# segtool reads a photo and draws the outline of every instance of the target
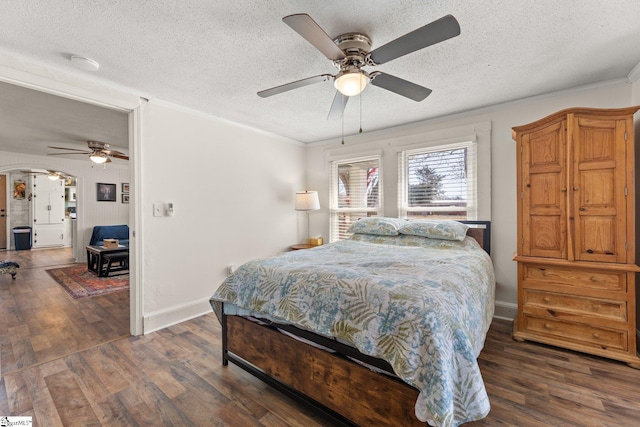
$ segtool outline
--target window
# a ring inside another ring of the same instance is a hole
[[[404,151],[399,153],[399,216],[411,219],[463,219],[472,220],[477,218],[476,162],[476,144],[472,142],[466,142],[437,147]]]
[[[330,227],[330,242],[344,239],[350,236],[347,231],[352,222],[362,217],[382,215],[381,198],[382,198],[381,189],[380,156],[371,157],[331,162]]]

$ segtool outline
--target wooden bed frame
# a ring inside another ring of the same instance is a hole
[[[223,365],[227,366],[230,361],[287,395],[318,410],[335,425],[346,426],[427,426],[415,417],[415,404],[419,391],[401,380],[394,375],[390,365],[384,360],[365,355],[354,348],[343,344],[333,339],[321,336],[289,325],[275,324],[265,320],[260,323],[239,316],[222,314],[222,325]],[[490,254],[490,221],[460,221],[472,226],[466,233],[477,241]],[[325,350],[283,334],[279,329],[331,350]],[[352,359],[365,363],[387,373],[380,373],[363,366]]]

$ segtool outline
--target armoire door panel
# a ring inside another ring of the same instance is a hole
[[[616,201],[615,188],[615,169],[600,169],[598,170],[586,170],[579,173],[580,178],[579,189],[576,193],[578,196],[578,205],[581,207],[600,207],[613,209],[615,214]]]
[[[557,123],[546,128],[528,135],[529,139],[530,153],[529,161],[531,169],[535,170],[536,167],[553,166],[560,168],[564,167],[564,155],[563,148],[564,144],[563,123]]]
[[[574,252],[576,260],[626,263],[626,202],[625,189],[626,185],[625,150],[625,141],[615,136],[620,133],[619,126],[624,126],[624,121],[605,119],[601,120],[578,118],[576,133],[577,139],[574,145],[573,179],[574,193],[573,216],[575,220]]]
[[[581,260],[588,261],[616,262],[618,249],[616,246],[615,232],[616,230],[615,217],[607,216],[600,217],[596,216],[590,216],[583,218],[580,222],[581,229],[578,231],[584,237],[580,240],[581,246],[577,248],[577,254]]]
[[[521,193],[524,216],[522,227],[522,255],[559,258],[567,258],[566,241],[566,179],[565,164],[566,158],[565,127],[564,123],[557,123],[525,136],[522,141],[522,166],[523,176]]]
[[[554,172],[547,174],[535,174],[530,176],[530,188],[529,186],[530,207],[532,210],[539,209],[551,209],[555,213],[560,213],[560,209],[562,205],[562,201],[561,199],[564,195],[561,191],[557,191],[562,187],[563,183],[558,181],[561,179],[560,173]]]
[[[594,120],[578,119],[579,132],[578,139],[579,139],[581,148],[578,161],[592,161],[604,159],[611,159],[615,157],[615,126],[616,122],[613,120]]]
[[[528,245],[530,256],[547,257],[557,258],[562,256],[566,249],[565,241],[567,237],[563,237],[562,229],[564,229],[560,216],[538,216],[532,215],[530,223],[530,232],[531,240]]]

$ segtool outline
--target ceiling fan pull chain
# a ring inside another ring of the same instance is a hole
[[[359,116],[360,124],[359,131],[360,135],[363,131],[362,128],[362,82],[360,82],[361,90],[360,94],[359,95]]]
[[[342,102],[342,112],[343,112],[341,117],[342,121],[342,139],[341,144],[343,145],[345,144],[344,139],[344,110],[346,102],[346,97],[343,96],[341,100]]]

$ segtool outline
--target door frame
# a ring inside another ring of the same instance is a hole
[[[4,195],[4,202],[5,210],[4,208],[5,234],[4,238],[5,240],[5,248],[0,248],[0,250],[8,250],[10,247],[10,234],[9,232],[10,224],[8,223],[9,219],[9,197],[8,199],[9,191],[9,183],[10,179],[6,173],[0,173],[0,175],[5,177],[5,182],[3,187]],[[0,184],[0,187],[2,187],[2,184]],[[2,194],[1,190],[0,194]]]
[[[131,232],[130,247],[130,334],[135,335],[143,334],[143,297],[142,256],[143,245],[139,243],[143,237],[142,220],[142,209],[140,205],[142,198],[141,177],[141,121],[142,115],[140,110],[144,100],[139,97],[102,84],[98,84],[33,64],[22,61],[12,63],[10,67],[0,63],[0,81],[7,83],[98,106],[127,113],[129,117],[129,149],[130,187],[129,220]],[[0,171],[5,170],[15,170],[18,165],[8,167],[0,167]],[[13,67],[17,64],[28,71]],[[4,58],[3,62],[11,62],[11,58]]]

